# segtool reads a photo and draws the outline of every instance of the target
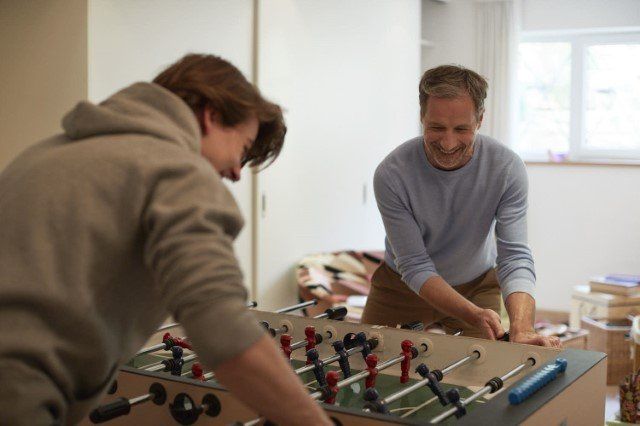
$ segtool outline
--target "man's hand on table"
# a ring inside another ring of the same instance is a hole
[[[524,331],[515,331],[510,331],[510,342],[519,343],[549,347],[553,347],[560,348],[562,347],[560,340],[557,336],[544,336],[539,334],[532,330]]]
[[[492,340],[496,340],[504,335],[504,330],[501,324],[500,316],[494,311],[490,309],[485,309],[479,308],[475,315],[475,320],[473,326],[481,330],[485,338]]]

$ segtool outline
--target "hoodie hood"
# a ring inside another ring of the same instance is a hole
[[[198,123],[194,114],[187,104],[174,94],[159,85],[141,82],[132,85],[118,92],[99,104],[93,104],[87,101],[80,102],[63,118],[62,123],[65,134],[71,139],[75,140],[106,135],[129,134],[137,134],[148,135],[181,145],[197,153],[200,151],[201,132]]]

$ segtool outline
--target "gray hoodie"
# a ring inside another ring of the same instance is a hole
[[[0,176],[0,401],[0,425],[42,409],[64,423],[75,423],[93,407],[111,382],[119,366],[128,361],[168,314],[172,314],[183,326],[204,363],[212,368],[245,350],[263,335],[253,315],[245,308],[246,292],[231,243],[244,224],[236,204],[213,167],[199,154],[200,132],[195,116],[183,101],[158,85],[137,82],[98,105],[81,101],[63,120],[64,133],[27,148]]]

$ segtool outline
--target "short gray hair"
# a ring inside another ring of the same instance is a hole
[[[488,83],[484,77],[474,71],[459,65],[443,65],[425,71],[420,81],[419,86],[420,117],[424,117],[426,110],[427,101],[430,96],[445,98],[453,98],[461,96],[465,94],[469,94],[474,103],[476,112],[476,118],[479,118],[484,112],[484,101],[487,95]]]

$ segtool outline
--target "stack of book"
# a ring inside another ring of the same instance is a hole
[[[602,276],[592,277],[589,284],[591,292],[597,292],[627,296],[631,296],[640,295],[640,275],[616,274],[611,274]]]

